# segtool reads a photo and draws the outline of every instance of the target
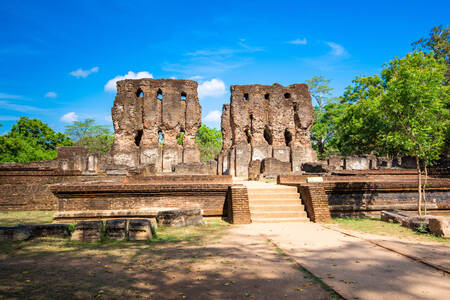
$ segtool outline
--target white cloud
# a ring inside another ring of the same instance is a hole
[[[45,98],[56,98],[58,96],[56,92],[50,91],[45,94]]]
[[[342,56],[347,54],[347,52],[344,47],[336,43],[332,42],[326,42],[326,43],[331,49],[331,54],[337,56]]]
[[[20,99],[23,97],[19,95],[14,95],[10,94],[0,93],[0,98],[3,99]]]
[[[91,73],[95,73],[98,72],[99,68],[98,67],[94,67],[88,70],[84,70],[80,68],[76,70],[69,73],[71,75],[77,78],[81,78],[79,77],[85,78],[91,74]]]
[[[146,71],[143,71],[135,73],[131,71],[130,71],[125,75],[119,75],[108,81],[104,87],[104,90],[108,92],[115,92],[116,90],[116,85],[117,81],[123,80],[126,79],[136,79],[149,78],[153,78],[152,74]]]
[[[222,80],[214,78],[209,81],[206,81],[202,83],[198,86],[198,94],[199,98],[208,97],[219,97],[225,95],[226,91],[225,87],[225,83]]]
[[[10,103],[7,101],[0,101],[0,106],[3,109],[16,111],[23,112],[28,113],[26,112],[34,111],[39,112],[37,111],[42,111],[44,110],[37,107],[26,105],[25,105]]]
[[[75,121],[78,121],[78,115],[74,112],[71,112],[64,114],[60,119],[61,122],[67,123],[71,123]]]
[[[197,76],[193,76],[188,79],[192,80],[199,80],[203,79],[203,76],[195,75]]]
[[[219,122],[221,119],[221,112],[217,110],[212,110],[214,111],[210,111],[204,119],[204,121],[209,122]]]
[[[301,39],[297,39],[290,41],[289,41],[286,43],[297,45],[306,45],[307,43],[307,39],[305,38]]]
[[[106,115],[104,118],[104,120],[108,122],[112,122],[112,116],[110,115]]]

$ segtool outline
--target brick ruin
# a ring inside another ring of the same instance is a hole
[[[247,177],[249,168],[252,162],[273,158],[271,164],[278,164],[285,171],[300,172],[302,163],[316,161],[316,154],[311,145],[310,136],[310,131],[314,118],[314,112],[307,84],[295,84],[285,87],[279,84],[270,85],[231,85],[231,102],[223,106],[222,118],[221,122],[223,141],[223,150],[218,159],[219,169],[219,174],[229,174],[241,177]]]
[[[109,155],[93,154],[84,147],[59,147],[56,160],[21,164],[13,163],[0,164],[0,211],[29,210],[59,210],[55,217],[60,220],[129,217],[153,217],[160,208],[195,208],[203,210],[203,215],[227,217],[237,224],[251,222],[247,188],[234,182],[230,175],[255,179],[260,176],[277,177],[280,184],[297,186],[312,221],[329,219],[328,209],[332,216],[376,215],[383,209],[397,208],[411,210],[415,209],[417,194],[417,172],[414,159],[409,157],[397,158],[384,158],[367,155],[342,157],[332,156],[326,161],[317,161],[310,140],[310,131],[313,121],[313,109],[307,85],[295,84],[285,87],[278,85],[231,85],[231,102],[223,106],[222,122],[223,149],[216,161],[201,164],[199,149],[194,139],[201,124],[201,109],[197,94],[197,83],[190,80],[140,79],[119,81],[112,111],[115,134],[114,143]],[[450,211],[450,184],[448,160],[436,170],[429,170],[427,197],[431,199],[427,208],[436,211]],[[311,183],[307,180],[312,176],[320,176],[324,183]],[[179,145],[176,139],[184,132],[183,144]]]
[[[144,165],[153,165],[156,173],[167,172],[173,172],[176,165],[181,164],[200,163],[200,151],[194,139],[201,124],[201,109],[197,93],[197,82],[190,80],[152,79],[140,79],[138,80],[124,80],[117,82],[117,93],[112,110],[112,116],[115,134],[114,143],[111,150],[112,163],[116,166],[136,167]],[[183,142],[181,146],[176,142],[180,134],[184,134]]]

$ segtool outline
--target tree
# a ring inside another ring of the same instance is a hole
[[[111,131],[109,127],[104,125],[97,125],[93,119],[86,119],[83,121],[74,121],[72,125],[67,125],[65,131],[66,135],[70,136],[74,140],[74,144],[78,146],[85,146],[89,148],[89,152],[101,152],[106,154],[110,149],[112,145],[114,139]]]
[[[421,178],[421,162],[426,172],[428,166],[438,159],[443,147],[450,123],[448,109],[450,98],[450,87],[444,84],[447,67],[442,59],[438,61],[430,54],[426,55],[420,52],[415,52],[400,59],[394,58],[382,72],[382,77],[386,88],[380,100],[380,105],[383,109],[383,117],[387,125],[385,131],[380,134],[382,140],[396,148],[400,153],[415,157],[417,162],[417,168],[419,175],[419,186],[418,211],[421,216],[422,187]]]
[[[0,162],[25,162],[47,160],[51,160],[57,158],[57,147],[62,146],[68,146],[72,145],[72,140],[63,134],[55,131],[46,124],[36,119],[30,119],[26,117],[21,117],[14,126],[13,125],[9,133],[0,137]]]
[[[222,136],[221,131],[215,128],[210,128],[205,125],[201,125],[197,133],[196,138],[196,142],[200,149],[201,161],[206,162],[215,159],[222,149]]]
[[[434,56],[437,60],[444,59],[447,66],[446,79],[448,85],[450,82],[450,27],[448,26],[445,27],[441,25],[432,28],[429,34],[429,38],[422,38],[412,43],[414,50],[418,50],[424,52],[432,51]]]
[[[326,79],[322,76],[316,76],[309,80],[306,81],[311,95],[316,101],[318,103],[314,107],[314,123],[311,129],[311,138],[313,146],[318,152],[319,158],[325,158],[332,152],[336,150],[332,145],[332,141],[334,136],[334,131],[335,119],[342,106],[338,102],[329,103],[329,98],[332,88],[328,86],[330,80]]]

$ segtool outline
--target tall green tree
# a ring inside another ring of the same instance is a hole
[[[314,106],[314,123],[311,129],[311,138],[313,146],[318,153],[319,158],[323,159],[329,156],[330,153],[335,153],[337,149],[334,145],[334,130],[337,118],[344,108],[344,105],[338,102],[334,98],[330,98],[332,89],[329,85],[330,80],[325,78],[324,76],[316,76],[309,80],[306,81],[312,98],[316,101],[317,105]]]
[[[47,160],[51,160],[57,157],[57,147],[62,146],[68,146],[72,145],[72,140],[63,134],[55,131],[46,124],[39,120],[35,119],[30,119],[22,116],[6,135],[0,136],[0,162],[25,162]]]
[[[201,161],[206,162],[210,160],[214,160],[222,149],[222,136],[221,131],[215,128],[210,128],[203,124],[199,129],[196,136],[196,142],[200,149]]]
[[[382,77],[385,83],[386,89],[381,98],[380,105],[383,109],[382,116],[387,124],[386,130],[380,134],[380,139],[396,148],[400,153],[416,157],[419,176],[419,187],[418,210],[421,215],[422,188],[420,163],[424,164],[425,172],[426,168],[438,159],[443,148],[449,124],[449,116],[448,107],[450,99],[450,87],[443,84],[447,67],[442,59],[438,61],[430,54],[426,55],[420,52],[416,52],[399,59],[395,57],[382,72]]]
[[[432,28],[427,38],[422,38],[412,43],[414,50],[417,50],[428,53],[428,52],[432,51],[434,56],[437,60],[444,59],[447,66],[446,79],[448,85],[450,82],[450,27],[448,26],[439,25]]]
[[[101,152],[106,154],[110,149],[114,140],[111,129],[108,126],[95,124],[95,120],[91,119],[86,119],[83,121],[76,121],[71,125],[67,125],[65,131],[66,135],[70,136],[74,140],[74,144],[78,146],[85,146],[89,148],[89,152]]]

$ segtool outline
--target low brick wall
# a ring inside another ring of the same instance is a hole
[[[398,209],[414,211],[417,210],[418,187],[417,176],[411,178],[411,174],[404,174],[415,171],[401,172],[399,170],[397,176],[393,170],[388,170],[384,171],[373,171],[369,174],[365,176],[360,175],[336,176],[323,176],[324,183],[310,184],[306,183],[308,177],[312,177],[315,175],[293,175],[279,176],[278,181],[281,184],[297,186],[301,192],[302,187],[306,187],[312,185],[322,185],[327,197],[329,209],[332,216],[378,216],[382,210],[391,209]],[[450,178],[429,178],[426,189],[427,210],[433,213],[447,213],[450,208]],[[390,173],[389,175],[380,175],[381,172]],[[305,202],[304,196],[305,192],[301,194],[303,202]],[[305,204],[308,209],[307,202]]]
[[[126,215],[130,215],[130,211],[137,211],[138,214],[140,210],[147,213],[151,211],[155,212],[159,209],[182,208],[196,208],[203,209],[203,216],[226,216],[227,209],[225,205],[230,184],[209,184],[199,183],[195,184],[185,183],[172,184],[150,183],[117,183],[100,182],[96,183],[72,184],[59,184],[51,186],[51,190],[58,199],[58,211],[60,216],[65,216],[75,215],[79,218],[83,218],[84,215],[91,217],[95,215],[99,217],[115,215],[115,212],[122,212]],[[76,212],[76,214],[69,213],[63,214],[66,212]]]
[[[322,184],[307,184],[299,186],[299,190],[303,203],[305,206],[309,217],[311,221],[316,222],[327,222],[331,221],[330,212],[328,202],[328,197]]]
[[[58,200],[49,189],[50,185],[58,183],[74,183],[87,181],[104,179],[106,177],[100,176],[95,176],[83,175],[78,171],[65,171],[47,168],[32,167],[22,168],[14,167],[6,168],[4,167],[0,169],[0,211],[46,210],[56,210],[58,206]],[[120,178],[115,179],[120,181]]]
[[[251,224],[251,219],[247,189],[244,185],[235,185],[229,188],[228,213],[228,217],[231,223],[236,224]]]

